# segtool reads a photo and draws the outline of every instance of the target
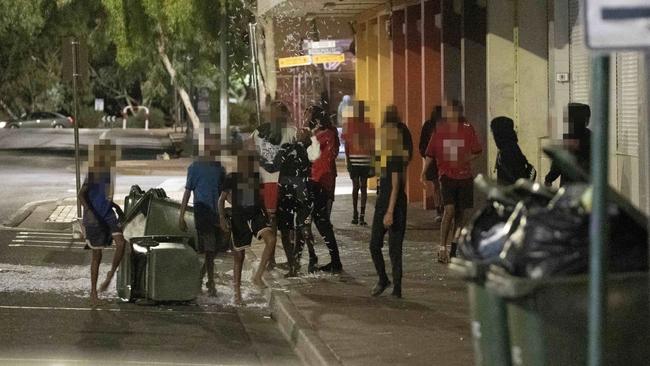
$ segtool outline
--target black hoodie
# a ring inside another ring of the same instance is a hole
[[[518,179],[523,178],[529,179],[528,161],[518,145],[518,139],[514,127],[514,123],[512,119],[503,116],[493,119],[490,125],[498,151],[496,164],[497,180],[499,184],[508,185],[515,183]]]

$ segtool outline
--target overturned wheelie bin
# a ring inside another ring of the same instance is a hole
[[[117,276],[117,295],[124,301],[133,301],[141,299],[154,302],[183,301],[191,301],[197,297],[201,289],[201,264],[196,248],[196,234],[193,223],[193,212],[190,207],[186,212],[187,232],[182,232],[178,226],[180,207],[180,203],[168,198],[163,189],[154,189],[144,192],[137,186],[133,186],[130,193],[125,199],[124,233],[128,243]]]

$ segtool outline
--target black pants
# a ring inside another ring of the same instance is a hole
[[[387,283],[388,281],[382,249],[384,242],[384,237],[387,231],[389,236],[388,242],[389,248],[389,254],[392,266],[392,272],[394,287],[396,289],[401,289],[402,269],[402,249],[406,226],[407,208],[407,202],[405,194],[401,193],[398,197],[393,215],[393,225],[388,229],[384,228],[383,219],[387,209],[387,205],[376,205],[372,225],[372,229],[370,245],[370,251],[380,282]],[[384,201],[378,197],[378,201]]]
[[[339,251],[332,224],[330,218],[329,205],[329,201],[331,198],[330,193],[319,184],[315,182],[310,183],[313,200],[313,208],[312,215],[313,221],[324,240],[324,242],[327,247],[333,264],[340,264],[340,258]]]

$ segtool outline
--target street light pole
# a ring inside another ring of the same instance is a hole
[[[226,138],[228,131],[229,106],[228,103],[228,80],[229,74],[228,70],[227,29],[228,14],[227,13],[227,0],[221,0],[220,34],[220,66],[221,70],[220,101],[220,130],[222,139]]]

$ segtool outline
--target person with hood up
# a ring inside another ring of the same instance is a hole
[[[498,150],[495,168],[497,175],[497,180],[500,185],[510,185],[515,183],[518,179],[522,178],[534,180],[536,175],[536,171],[523,154],[518,144],[518,140],[513,120],[507,117],[501,116],[493,119],[490,125],[495,142]]]
[[[562,135],[564,144],[569,151],[574,154],[578,162],[578,166],[588,173],[590,172],[591,139],[591,131],[587,128],[591,114],[589,105],[578,103],[569,103],[566,111],[568,115],[568,131]],[[544,180],[545,186],[551,186],[556,179],[560,176],[560,186],[572,182],[569,178],[562,175],[557,165],[553,162],[549,171]]]

